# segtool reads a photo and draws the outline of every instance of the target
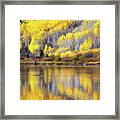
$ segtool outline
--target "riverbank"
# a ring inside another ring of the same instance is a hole
[[[20,60],[20,63],[23,64],[30,64],[41,65],[54,66],[55,65],[56,66],[57,65],[66,66],[64,65],[69,66],[67,65],[72,66],[99,66],[100,64],[100,62],[98,61],[93,62],[89,62],[75,61],[66,61],[68,62],[62,61],[43,61],[35,60],[37,61],[29,60]]]
[[[59,65],[64,66],[64,65],[68,66],[66,65],[73,66],[99,66],[100,64],[100,49],[98,48],[94,49],[81,51],[77,51],[73,52],[73,55],[72,56],[68,55],[66,58],[65,56],[63,57],[59,56],[61,55],[57,56],[53,56],[49,57],[50,56],[44,56],[36,58],[31,58],[33,57],[29,58],[25,57],[20,59],[20,63],[23,64],[33,64],[38,65],[36,64],[41,65],[50,65],[48,66]]]

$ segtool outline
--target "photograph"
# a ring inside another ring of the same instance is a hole
[[[96,19],[97,20],[83,20],[85,19],[77,20],[41,20],[23,19],[19,21],[20,31],[20,42],[19,40],[20,46],[20,100],[100,100],[100,20]]]

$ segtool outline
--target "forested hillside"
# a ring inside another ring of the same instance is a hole
[[[60,61],[58,62],[65,61],[76,61],[82,63],[88,63],[93,62],[99,64],[100,62],[100,21],[98,20],[21,20],[20,23],[20,49],[21,61],[25,63],[25,59],[27,61],[31,61],[35,58],[37,62],[41,61]]]

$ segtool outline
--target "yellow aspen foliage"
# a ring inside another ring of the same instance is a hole
[[[57,51],[53,54],[56,56],[59,56],[60,54],[61,53]]]
[[[49,53],[48,55],[49,57],[53,56],[53,53]]]
[[[84,30],[83,29],[81,33],[83,37],[84,36],[88,35],[89,31],[90,30],[84,29],[86,30]]]
[[[93,26],[93,28],[98,27],[100,27],[100,20],[97,20]]]
[[[42,39],[44,38],[46,34],[51,34],[54,32],[56,32],[62,29],[64,30],[65,29],[73,22],[75,21],[72,20],[23,20],[23,21],[20,25],[20,31],[22,35],[26,40],[30,37],[34,35],[35,37],[36,35],[36,39],[40,39],[38,38]],[[41,34],[44,33],[45,33],[45,34]]]
[[[84,36],[86,36],[89,32],[89,30],[85,30],[84,32]]]
[[[49,47],[46,43],[44,50],[44,54],[47,55],[48,53]]]
[[[81,39],[82,37],[82,32],[77,32],[75,33],[74,34],[74,38],[77,39]]]
[[[63,35],[61,36],[60,36],[58,40],[58,44],[59,44],[65,40],[65,36]]]
[[[96,37],[98,37],[100,33],[100,20],[96,20],[98,21],[93,25],[93,32]]]
[[[80,50],[82,51],[83,50],[88,50],[92,48],[92,39],[89,39],[85,40],[83,44],[80,46]]]
[[[40,46],[34,42],[31,42],[29,46],[29,50],[33,53],[37,52],[35,51],[38,50],[40,49]]]
[[[73,33],[67,33],[66,36],[67,41],[68,40],[72,40],[74,38]]]
[[[95,27],[93,31],[94,34],[97,38],[99,35],[100,31],[99,27]]]

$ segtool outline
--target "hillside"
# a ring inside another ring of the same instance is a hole
[[[98,20],[21,20],[20,23],[20,51],[21,63],[35,63],[33,62],[42,63],[55,63],[55,61],[57,61],[56,63],[69,62],[69,64],[73,64],[73,62],[80,65],[85,63],[86,64],[99,64],[100,62],[100,21]]]

